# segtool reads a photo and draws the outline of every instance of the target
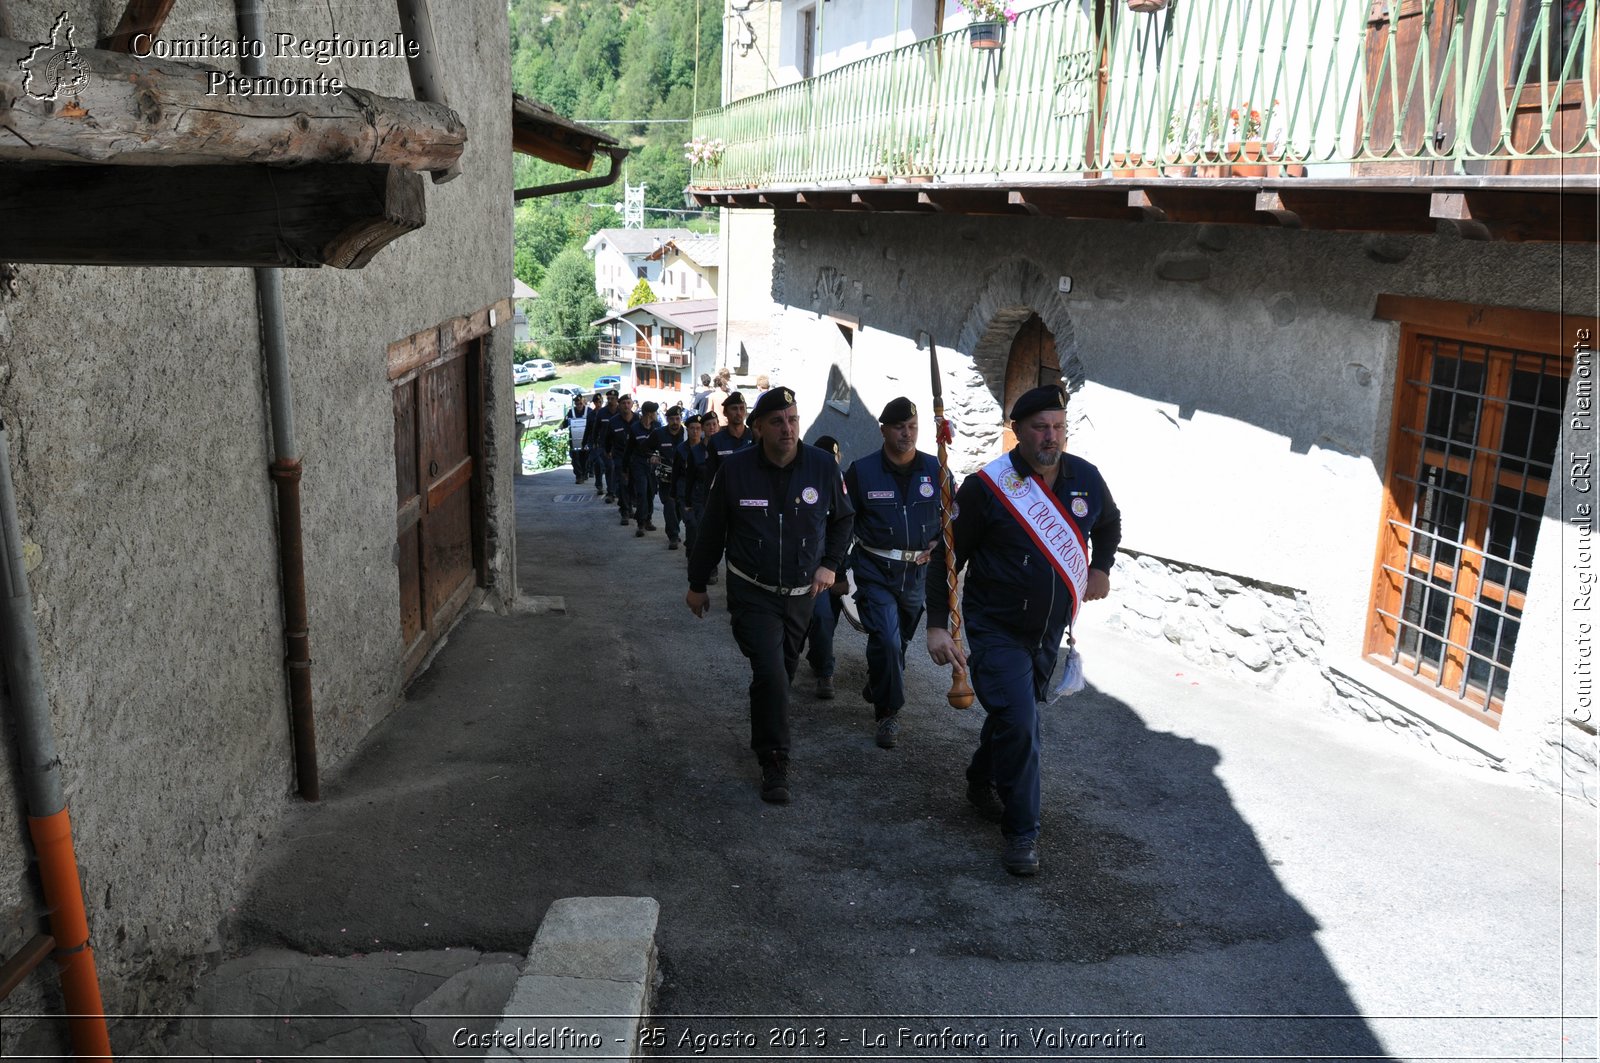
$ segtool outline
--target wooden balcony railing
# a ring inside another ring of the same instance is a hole
[[[696,166],[691,182],[700,188],[762,187],[933,175],[956,180],[1046,175],[1127,176],[1294,176],[1313,166],[1317,177],[1597,173],[1597,0],[1186,0],[1154,15],[1133,14],[1120,2],[1104,3],[1098,24],[1078,0],[1060,0],[1021,13],[999,50],[974,50],[960,29],[697,115],[693,133],[727,145],[717,166]]]

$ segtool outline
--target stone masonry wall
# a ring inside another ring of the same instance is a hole
[[[1570,723],[1544,737],[1532,758],[1499,760],[1472,747],[1327,664],[1324,636],[1306,592],[1177,564],[1149,554],[1120,551],[1113,575],[1114,590],[1102,621],[1109,628],[1169,642],[1195,665],[1225,672],[1308,707],[1354,715],[1450,758],[1527,776],[1528,782],[1596,805],[1600,786],[1593,736]]]

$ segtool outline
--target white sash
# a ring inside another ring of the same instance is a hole
[[[1024,529],[1049,561],[1057,574],[1073,593],[1071,622],[1084,598],[1089,564],[1084,534],[1038,475],[1023,476],[1017,472],[1008,452],[980,470],[979,475],[1002,505]]]

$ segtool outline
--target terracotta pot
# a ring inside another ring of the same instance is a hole
[[[1262,158],[1262,146],[1259,140],[1254,139],[1244,142],[1229,142],[1226,148],[1227,156],[1230,160],[1241,160],[1230,164],[1228,176],[1246,178],[1260,178],[1268,176],[1269,166],[1258,164]]]
[[[1154,13],[1163,10],[1169,6],[1169,0],[1127,0],[1127,8],[1136,13]]]
[[[915,174],[911,175],[907,175],[905,179],[908,183],[931,183],[934,179],[934,175],[928,174]]]
[[[882,175],[871,175],[866,178],[869,184],[887,184],[889,181],[889,177]]]

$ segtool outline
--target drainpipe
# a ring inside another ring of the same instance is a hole
[[[79,1059],[112,1059],[110,1046],[72,838],[70,820],[61,779],[61,760],[56,748],[40,668],[37,635],[10,470],[6,428],[0,420],[0,600],[0,646],[18,744],[29,825],[50,923],[74,1052]]]
[[[313,705],[300,490],[302,466],[295,437],[293,402],[289,372],[281,269],[257,267],[254,271],[259,305],[262,353],[266,364],[268,395],[275,459],[268,470],[276,486],[279,548],[293,751],[298,792],[306,801],[319,801],[320,791]],[[236,16],[241,39],[266,40],[265,0],[236,0]],[[262,57],[246,56],[241,61],[242,72],[251,77],[265,76],[265,63]]]

